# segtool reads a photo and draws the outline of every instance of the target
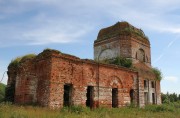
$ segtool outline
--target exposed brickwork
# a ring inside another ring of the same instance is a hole
[[[151,62],[150,42],[143,32],[143,31],[133,26],[126,22],[119,22],[114,25],[103,29],[99,32],[97,39],[94,43],[94,59],[98,61],[102,61],[105,59],[112,59],[116,57],[124,57],[132,60],[133,64],[133,66],[137,69],[138,73],[138,87],[139,97],[137,101],[139,102],[139,106],[145,106],[145,101],[144,96],[147,92],[147,103],[150,104],[154,103],[157,104],[161,104],[161,102],[160,97],[161,99],[160,90],[160,82],[156,80],[156,77],[152,71]],[[144,84],[144,80],[147,80],[148,87],[145,91]],[[152,89],[151,84],[153,81],[156,87]],[[155,99],[154,101],[153,103],[153,99]]]
[[[155,76],[151,70],[151,66],[150,45],[148,40],[144,36],[140,37],[138,36],[139,39],[133,34],[130,35],[126,33],[123,36],[121,31],[119,35],[112,35],[113,37],[108,38],[104,36],[105,32],[112,34],[108,29],[101,30],[99,34],[97,39],[94,44],[94,57],[96,61],[90,60],[84,60],[77,57],[61,53],[57,51],[49,50],[44,51],[34,58],[22,61],[20,63],[15,69],[12,65],[8,69],[8,86],[15,84],[15,91],[14,98],[14,102],[18,104],[38,104],[42,106],[47,106],[51,108],[61,108],[65,105],[78,105],[94,107],[95,108],[100,106],[111,107],[120,107],[125,106],[132,103],[141,107],[145,105],[145,92],[149,93],[148,94],[149,103],[153,103],[153,96],[155,96],[155,104],[161,104],[160,93],[160,82],[155,80]],[[127,68],[121,67],[115,65],[105,64],[99,63],[99,61],[105,59],[118,56],[122,56],[133,60],[133,65],[137,70],[132,70]],[[122,25],[120,23],[120,28],[122,27],[126,28],[126,26],[133,28],[134,27],[126,23]],[[148,91],[145,87],[144,80],[148,80]],[[143,62],[139,61],[138,58],[146,59]],[[111,27],[110,29],[113,31],[119,29]],[[149,86],[152,86],[152,82],[154,82],[155,88]],[[141,49],[144,51],[137,53],[139,49]],[[142,31],[135,28],[136,32]],[[115,103],[115,106],[112,104]]]
[[[73,84],[72,99],[72,105],[81,105],[85,106],[87,97],[86,96],[88,86],[94,86],[93,107],[104,106],[111,107],[112,103],[112,95],[111,97],[112,88],[118,88],[119,106],[124,106],[130,103],[130,97],[129,93],[131,89],[137,90],[134,82],[137,78],[137,72],[124,68],[115,66],[113,65],[99,64],[93,61],[87,60],[82,60],[78,58],[69,57],[69,55],[61,54],[51,51],[53,52],[49,52],[48,56],[43,57],[39,56],[32,60],[28,60],[22,63],[19,67],[17,76],[15,77],[16,81],[15,98],[15,103],[22,104],[35,103],[39,104],[43,106],[47,106],[55,108],[63,107],[63,96],[64,92],[63,88],[65,84]]]

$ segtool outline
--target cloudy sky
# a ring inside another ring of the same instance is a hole
[[[159,68],[163,74],[163,79],[161,83],[162,87],[161,88],[164,93],[168,91],[171,93],[175,92],[180,94],[180,38],[180,0],[135,0],[137,1],[131,0],[0,0],[0,74],[1,80],[3,74],[11,60],[18,56],[21,56],[30,53],[39,53],[46,48],[51,48],[83,58],[93,58],[93,41],[95,40],[100,29],[114,24],[119,21],[127,21],[136,27],[141,28],[150,39],[151,45],[152,65]],[[2,82],[6,83],[7,79],[6,75]]]

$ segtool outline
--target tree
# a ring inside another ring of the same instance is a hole
[[[168,92],[165,94],[162,93],[161,95],[162,103],[164,103],[177,102],[179,99],[180,101],[180,93],[179,95],[175,93],[171,94],[169,94]]]

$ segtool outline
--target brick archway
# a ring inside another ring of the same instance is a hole
[[[112,107],[118,107],[122,106],[124,100],[123,93],[123,83],[121,79],[119,77],[115,76],[111,76],[109,79],[108,84],[110,85],[108,85],[111,89],[112,87]]]
[[[111,76],[109,79],[108,83],[110,87],[115,88],[123,88],[123,84],[121,79],[119,77],[115,76]]]

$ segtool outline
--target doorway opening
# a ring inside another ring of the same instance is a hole
[[[117,108],[118,106],[118,88],[113,88],[112,91],[112,106],[113,108]]]
[[[93,104],[93,86],[88,86],[87,89],[86,98],[87,96],[86,105],[86,106],[92,108]]]
[[[152,103],[155,104],[155,93],[152,93]]]
[[[148,92],[144,92],[144,104],[147,105],[148,103]]]
[[[64,98],[63,102],[63,106],[69,106],[67,107],[71,106],[72,96],[72,84],[68,84],[64,85],[64,94],[63,98]]]
[[[130,91],[130,100],[131,104],[133,104],[134,96],[133,98],[134,94],[134,90],[132,88]]]

